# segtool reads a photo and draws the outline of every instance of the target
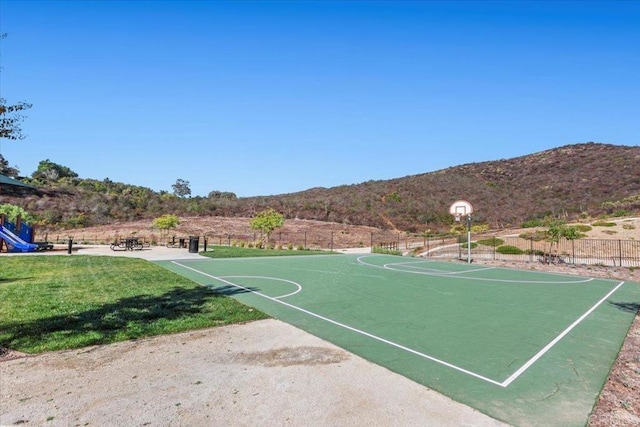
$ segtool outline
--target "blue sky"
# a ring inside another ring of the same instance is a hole
[[[565,2],[239,1],[26,1],[0,0],[0,32],[8,33],[1,46],[1,95],[10,102],[25,101],[34,104],[22,126],[28,137],[22,141],[0,141],[0,153],[24,175],[30,175],[45,158],[68,167],[84,178],[109,179],[171,192],[176,179],[189,180],[193,195],[205,196],[212,190],[233,192],[240,197],[289,193],[316,187],[330,187],[430,172],[461,164],[521,156],[568,144],[591,141],[640,146],[640,1]]]

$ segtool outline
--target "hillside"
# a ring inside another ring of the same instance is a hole
[[[237,198],[231,193],[212,192],[209,197],[182,198],[133,185],[89,179],[67,178],[39,183],[40,193],[27,195],[0,195],[1,203],[12,203],[23,207],[49,228],[69,228],[153,218],[166,213],[194,216],[250,217],[256,212],[272,206],[288,219],[307,219],[415,232],[447,229],[452,220],[447,209],[454,200],[465,199],[472,203],[475,209],[474,222],[487,224],[494,229],[521,225],[524,221],[552,216],[569,219],[581,216],[596,216],[604,214],[632,214],[640,212],[640,146],[623,146],[595,143],[585,143],[565,146],[516,158],[461,165],[438,171],[388,180],[373,181],[330,188],[315,188],[296,193],[259,197]]]

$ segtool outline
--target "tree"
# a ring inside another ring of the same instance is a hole
[[[9,164],[7,160],[0,154],[0,174],[11,177],[15,177],[19,175],[19,170],[16,168],[9,166]]]
[[[177,179],[176,183],[172,185],[173,191],[175,195],[179,197],[183,197],[190,196],[191,194],[190,184],[189,181],[184,180],[180,179]]]
[[[271,208],[269,209],[259,212],[255,217],[251,219],[250,224],[251,229],[261,231],[261,239],[264,244],[266,235],[266,242],[268,242],[271,234],[275,229],[283,226],[284,222],[284,216]]]
[[[20,140],[26,138],[22,131],[21,124],[25,117],[23,114],[24,111],[31,108],[33,105],[25,102],[19,102],[15,104],[9,104],[5,98],[0,97],[0,138],[5,138],[11,140]],[[8,35],[5,33],[0,34],[0,39],[3,39]]]
[[[79,175],[73,171],[69,168],[50,161],[49,159],[41,161],[40,160],[37,170],[32,174],[32,178],[37,179],[48,181],[56,181],[62,178],[75,178]]]
[[[156,218],[152,221],[152,226],[161,230],[161,234],[168,232],[168,230],[176,227],[179,223],[179,219],[176,215],[170,214],[165,214],[160,217]]]

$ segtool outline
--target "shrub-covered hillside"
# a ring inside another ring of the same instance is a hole
[[[36,175],[29,181],[40,189],[37,193],[0,194],[1,202],[20,205],[44,224],[66,228],[157,217],[162,214],[250,217],[255,213],[270,207],[282,213],[287,218],[312,219],[416,232],[447,229],[452,220],[448,212],[449,204],[458,199],[465,199],[472,203],[475,209],[474,222],[488,223],[491,228],[517,226],[529,220],[551,216],[566,219],[587,216],[640,214],[640,147],[619,146],[607,144],[586,143],[566,146],[515,158],[468,164],[428,173],[389,180],[372,181],[330,188],[315,188],[296,193],[237,199],[233,193],[210,192],[209,197],[183,197],[129,184],[80,178],[71,173]]]

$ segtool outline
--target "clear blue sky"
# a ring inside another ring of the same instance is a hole
[[[640,145],[640,1],[565,2],[289,1],[26,1],[0,0],[0,31],[10,35],[2,41],[1,95],[10,102],[25,101],[34,104],[24,123],[25,141],[0,141],[0,153],[24,175],[30,175],[45,158],[68,167],[84,178],[105,179],[169,191],[178,178],[190,181],[192,194],[205,196],[212,190],[235,192],[239,197],[288,193],[320,186],[328,187],[430,172],[461,164],[515,157],[569,144],[592,141],[625,145]]]

